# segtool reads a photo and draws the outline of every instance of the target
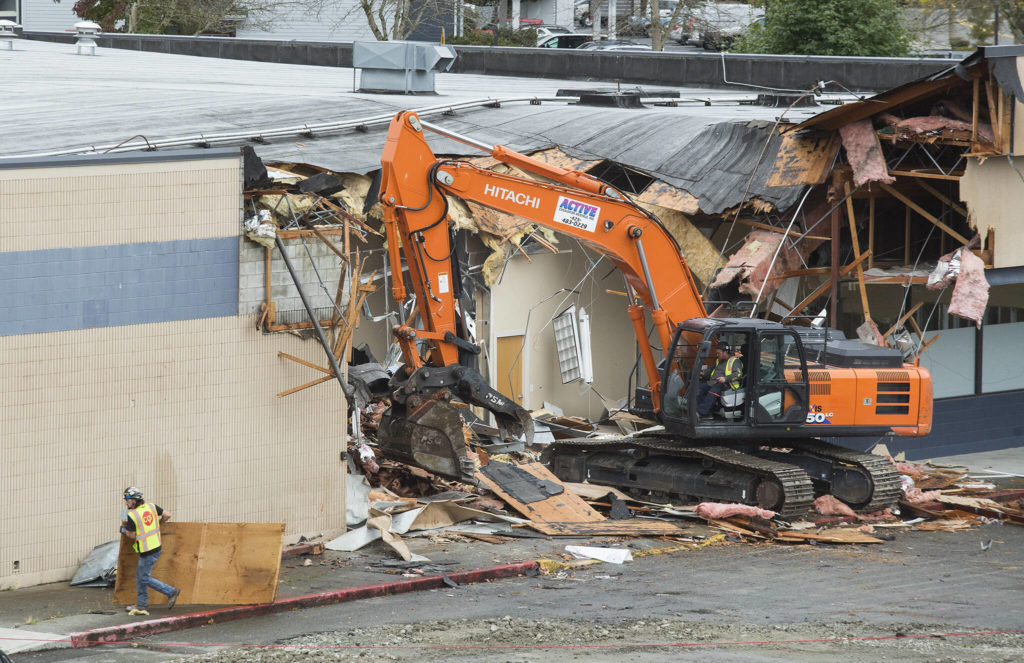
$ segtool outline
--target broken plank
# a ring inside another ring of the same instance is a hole
[[[767,183],[770,187],[820,184],[824,182],[840,146],[839,135],[835,132],[790,132],[783,135],[776,157],[772,165]]]
[[[604,522],[605,518],[582,499],[570,490],[564,490],[559,494],[526,504],[512,497],[510,493],[481,471],[477,471],[475,476],[478,481],[489,488],[517,511],[535,523],[587,523]],[[541,463],[536,462],[517,465],[518,468],[539,479],[560,484],[559,480]]]
[[[626,520],[595,522],[530,522],[530,527],[550,536],[678,536],[681,532],[681,528],[675,524],[662,521],[632,519]]]
[[[802,542],[813,541],[825,543],[868,543],[873,544],[882,543],[882,540],[855,529],[834,529],[817,533],[793,531],[780,531],[776,538],[781,541],[787,541]]]

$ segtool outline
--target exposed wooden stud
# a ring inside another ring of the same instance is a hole
[[[347,264],[349,259],[347,254],[342,252],[334,243],[330,241],[326,235],[322,232],[320,228],[313,226],[311,229],[316,236],[336,255]]]
[[[849,182],[844,182],[844,192],[846,195],[846,206],[853,248],[856,255],[860,255],[859,239],[857,230],[852,198],[850,197],[851,187]],[[870,321],[871,317],[868,298],[865,286],[863,264],[858,264],[856,269],[863,313],[866,321]]]
[[[331,369],[325,368],[308,361],[283,352],[279,351],[278,356],[313,369],[333,376],[333,372]]]
[[[889,336],[920,309],[924,302],[918,302],[897,321],[888,331],[883,334],[883,339],[888,339]]]
[[[987,102],[988,104],[990,123],[993,134],[993,143],[997,151],[1002,143],[1000,134],[1001,124],[993,89],[995,85],[990,76],[985,85]]]
[[[297,392],[323,383],[335,379],[334,374],[325,376],[279,393],[275,396],[279,398],[290,395]]]
[[[980,78],[975,78],[972,83],[973,89],[972,116],[971,140],[973,144],[977,142],[978,128],[980,84]]]
[[[905,222],[904,253],[903,264],[905,265],[910,264],[910,249],[911,223],[911,211],[910,207],[905,207]]]
[[[969,240],[968,240],[925,210],[909,198],[888,184],[883,183],[879,183],[880,187],[938,227],[965,246]],[[909,255],[907,255],[906,263],[909,263]],[[908,245],[905,250],[909,252],[909,240]],[[908,235],[909,233],[909,222],[908,224]]]
[[[1010,154],[1012,136],[1011,127],[1010,99],[1008,95],[1003,92],[1001,88],[995,88],[998,96],[998,103],[1000,126],[1000,133],[1001,141],[999,144],[999,152],[1005,154]]]
[[[875,218],[876,198],[873,194],[869,201],[869,227],[868,250],[872,253],[868,260],[868,269],[872,268],[874,264],[874,260],[873,256],[875,248]]]
[[[830,303],[830,321],[833,326],[837,326],[838,308],[838,302],[839,298],[838,291],[840,275],[840,268],[839,264],[840,256],[840,213],[838,208],[834,208],[831,214],[831,239],[830,243],[831,253],[830,271],[831,271],[830,285],[831,289]]]
[[[950,198],[943,194],[933,187],[922,181],[916,180],[917,184],[922,188],[947,205],[966,219],[968,217],[968,213],[966,209],[956,203]]]
[[[929,179],[935,179],[959,182],[964,172],[947,174],[926,170],[916,170],[912,171],[896,170],[889,170],[888,172],[891,176],[898,177],[911,177]]]
[[[810,294],[793,307],[787,315],[782,318],[784,320],[793,316],[794,313],[802,310],[832,286],[832,279],[828,279]],[[843,267],[839,272],[839,278],[843,277],[864,261],[870,255],[870,251],[866,251],[848,265]]]

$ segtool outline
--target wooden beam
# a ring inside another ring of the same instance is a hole
[[[886,339],[909,318],[920,309],[923,304],[922,302],[918,302],[897,321],[888,331],[884,333],[882,338]]]
[[[869,230],[868,249],[872,254],[868,261],[868,269],[873,268],[874,263],[873,255],[875,247],[875,218],[876,198],[873,194],[869,201]]]
[[[956,203],[951,199],[943,194],[933,187],[920,180],[917,180],[917,184],[942,202],[946,204],[966,219],[968,217],[968,213],[966,209]]]
[[[911,216],[911,210],[909,207],[905,207],[905,221],[904,244],[904,255],[903,264],[905,265],[910,264],[909,254],[910,256]]]
[[[968,240],[925,210],[909,198],[891,186],[887,184],[880,182],[880,187],[894,197],[941,229],[959,242],[964,245],[968,244]]]
[[[348,256],[335,246],[321,230],[320,228],[313,226],[311,228],[315,235],[334,253],[343,261],[347,263],[349,259]]]
[[[802,310],[816,299],[828,289],[831,287],[831,279],[828,279],[803,300],[793,307],[787,315],[782,318],[784,320],[793,316],[794,312]],[[851,263],[843,268],[839,271],[839,279],[847,274],[869,257],[869,253],[867,250]]]
[[[856,255],[860,255],[859,239],[857,229],[852,197],[850,197],[851,187],[849,182],[844,182],[844,191],[846,195],[846,206],[853,248]],[[868,298],[865,286],[863,264],[858,264],[856,269],[863,313],[866,321],[870,321],[871,317]]]
[[[923,170],[906,171],[902,170],[889,170],[888,173],[893,176],[911,177],[929,179],[935,179],[959,182],[964,172],[955,173],[947,175],[942,173]]]
[[[335,375],[331,374],[306,383],[285,391],[278,393],[276,397],[281,398],[297,392],[323,383],[335,379]]]
[[[784,229],[779,228],[747,219],[739,218],[735,220],[741,224],[760,229],[776,232],[780,234],[793,235],[799,236],[801,234],[799,230],[795,228],[791,228],[788,233],[784,233]],[[827,241],[831,238],[820,236],[807,235],[803,238]]]
[[[990,123],[993,134],[993,144],[997,149],[1002,143],[1000,134],[1001,126],[1001,121],[995,99],[993,89],[995,85],[990,76],[985,85],[986,95],[989,111]]]
[[[972,120],[971,139],[972,143],[977,142],[979,115],[979,103],[980,99],[979,95],[980,91],[980,78],[975,78],[972,83],[973,87],[972,116]]]
[[[333,371],[289,354],[279,351],[278,356],[321,372],[333,376]]]

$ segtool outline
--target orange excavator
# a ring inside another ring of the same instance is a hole
[[[499,437],[532,440],[533,423],[527,411],[489,386],[473,364],[481,349],[469,338],[446,196],[452,196],[505,212],[573,237],[613,262],[625,279],[629,303],[626,311],[632,323],[647,384],[636,389],[630,411],[657,424],[631,436],[562,440],[546,449],[545,460],[560,479],[609,485],[663,499],[699,499],[753,504],[791,516],[806,511],[817,494],[829,492],[858,510],[869,511],[894,505],[899,495],[900,481],[889,460],[822,441],[821,437],[906,435],[921,436],[930,433],[932,409],[931,375],[923,368],[904,363],[901,352],[848,340],[839,330],[787,325],[751,317],[709,317],[677,241],[657,219],[612,186],[588,174],[553,166],[499,146],[492,146],[424,122],[413,112],[400,112],[391,123],[383,155],[379,193],[370,196],[383,206],[392,274],[402,274],[403,255],[421,322],[418,328],[397,324],[393,329],[405,364],[391,379],[392,404],[382,420],[377,439],[385,454],[457,480],[471,480],[475,470],[466,433],[472,405],[492,412]],[[544,179],[496,173],[459,160],[437,158],[424,136],[427,130],[478,148],[500,161]],[[707,397],[707,373],[719,348],[734,360],[726,389]],[[394,279],[393,296],[399,302],[408,297],[402,278]]]

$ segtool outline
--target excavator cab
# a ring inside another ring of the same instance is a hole
[[[806,418],[809,402],[806,355],[799,334],[777,323],[748,318],[691,319],[678,325],[672,340],[670,358],[662,367],[661,419],[668,431],[688,437],[717,438],[763,437],[772,434],[764,428],[801,427]]]

